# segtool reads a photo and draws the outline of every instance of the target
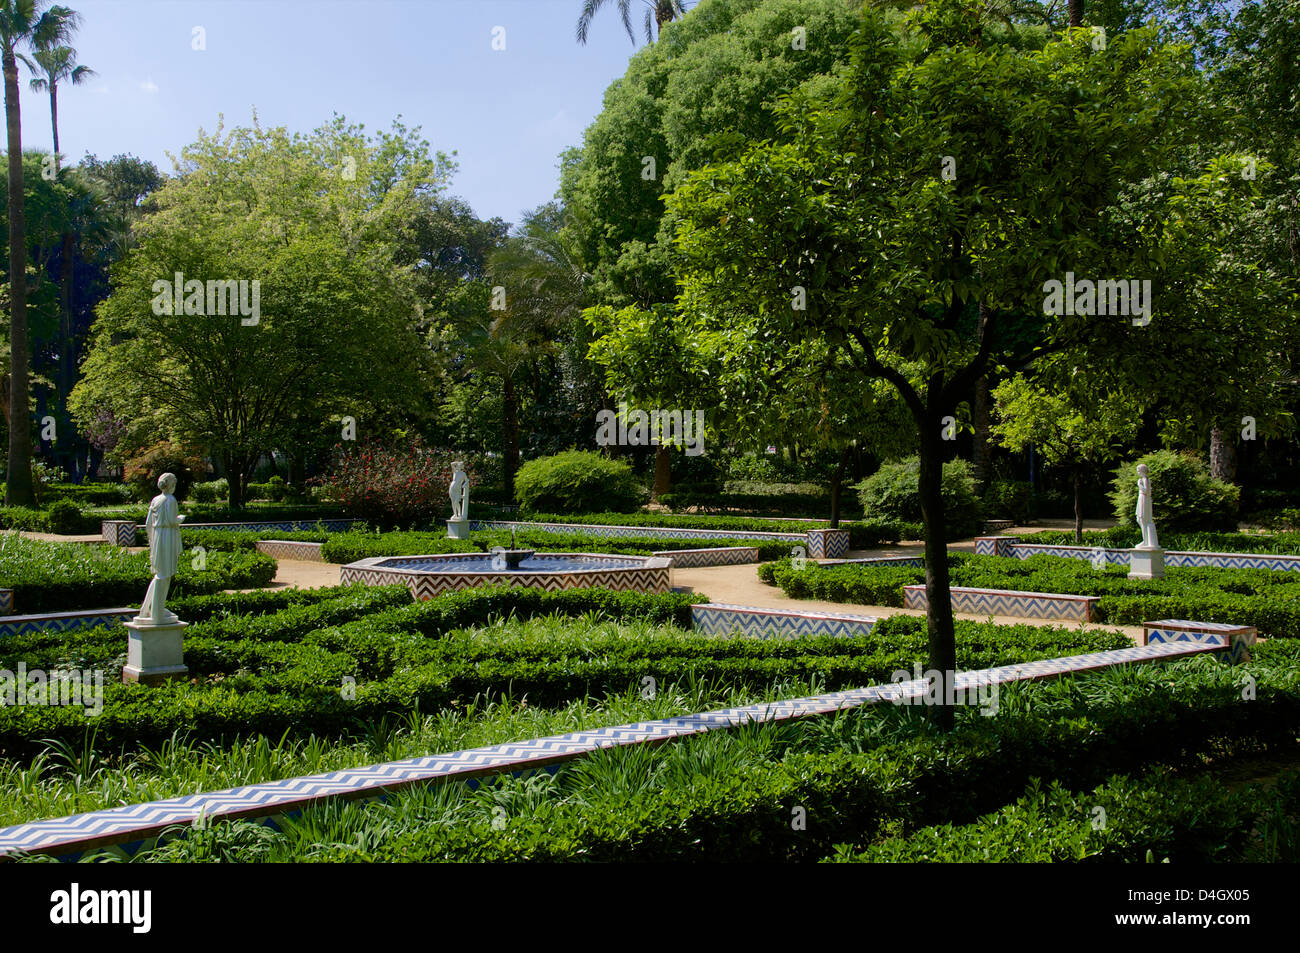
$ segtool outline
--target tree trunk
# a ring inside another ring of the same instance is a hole
[[[931,717],[941,730],[951,730],[955,722],[952,694],[956,668],[955,635],[947,557],[947,532],[942,494],[942,477],[941,414],[931,413],[920,421],[920,455],[919,492],[922,515],[926,530],[925,548],[929,671],[938,673],[935,687],[940,702],[932,708]]]
[[[1082,26],[1083,22],[1083,10],[1084,0],[1068,0],[1068,10],[1069,26],[1073,28]]]
[[[832,475],[831,488],[831,519],[830,528],[834,529],[839,527],[841,508],[841,501],[843,477],[847,464],[850,446],[846,445],[842,449],[838,463]]]
[[[244,505],[245,485],[245,469],[247,464],[245,460],[229,454],[222,454],[222,461],[228,485],[228,506],[233,509],[239,509]]]
[[[61,235],[59,360],[58,371],[58,405],[60,426],[68,428],[69,432],[64,434],[61,442],[69,459],[74,459],[76,454],[76,442],[67,408],[67,401],[74,382],[74,349],[75,345],[73,329],[74,237],[70,230]]]
[[[515,490],[514,486],[515,476],[519,467],[519,440],[518,397],[514,380],[506,375],[503,379],[503,404],[502,415],[503,437],[503,473],[506,499],[513,504]]]
[[[1237,456],[1232,433],[1219,425],[1214,425],[1211,430],[1210,441],[1210,469],[1212,478],[1226,482],[1236,482]]]
[[[671,491],[671,465],[672,459],[670,447],[661,445],[656,447],[652,495],[656,500],[662,494]]]
[[[1083,521],[1081,503],[1081,471],[1076,467],[1073,474],[1074,512],[1075,517],[1074,534],[1074,541],[1076,545],[1083,545]]]
[[[6,108],[9,183],[8,202],[10,257],[11,347],[9,441],[6,479],[6,501],[8,505],[31,506],[35,503],[32,482],[31,465],[29,391],[29,363],[26,303],[27,286],[22,155],[17,61],[12,48],[4,50],[2,57]]]
[[[50,84],[50,97],[54,163],[56,174],[60,171],[59,151],[59,143],[57,117],[57,86],[51,79]]]
[[[978,494],[982,496],[986,490],[991,477],[990,422],[990,396],[987,375],[982,375],[976,380],[972,410],[973,422],[972,471]]]

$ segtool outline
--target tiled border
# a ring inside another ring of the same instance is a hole
[[[255,545],[257,551],[277,559],[289,559],[318,562],[326,562],[322,555],[323,543],[276,540],[259,540]]]
[[[755,547],[724,547],[704,549],[653,551],[652,556],[670,559],[674,568],[691,568],[754,563],[759,562],[759,550]]]
[[[873,617],[834,613],[822,613],[754,607],[714,603],[692,605],[692,628],[709,635],[724,635],[769,638],[793,638],[823,636],[848,637],[869,635],[877,620]]]
[[[1012,536],[976,537],[976,554],[1007,556],[1024,560],[1035,555],[1047,555],[1092,561],[1100,554],[1108,565],[1129,566],[1131,549],[1022,543]],[[1164,551],[1165,565],[1171,568],[1194,567],[1266,569],[1277,571],[1300,571],[1300,556],[1283,554],[1221,553],[1193,551]]]
[[[909,556],[867,557],[824,560],[819,564],[825,567],[850,564],[857,564],[914,567],[924,567],[924,557],[920,555]]]
[[[127,520],[101,520],[101,535],[109,543],[121,546],[134,546],[135,542],[136,522]]]
[[[671,539],[762,539],[785,541],[806,542],[807,533],[784,533],[751,531],[717,530],[636,526],[625,526],[514,521],[471,521],[471,529],[506,529],[535,530],[558,533],[576,533],[587,534],[602,538],[638,538],[649,537]]]
[[[0,856],[19,852],[61,854],[81,852],[95,847],[146,842],[168,828],[205,820],[266,819],[302,810],[327,798],[372,798],[413,785],[468,780],[499,773],[529,771],[579,758],[603,749],[669,741],[752,723],[774,723],[827,714],[882,702],[923,697],[928,689],[925,680],[912,680],[777,702],[732,708],[674,718],[609,727],[284,780],[29,823],[0,829]],[[1053,677],[1129,663],[1174,659],[1223,649],[1204,645],[1157,644],[960,673],[955,680],[956,693],[966,694],[978,687]]]
[[[329,532],[345,532],[353,528],[359,521],[352,519],[304,519],[300,520],[264,521],[194,523],[182,523],[182,529],[249,531],[255,532],[277,530],[289,532],[322,530]]]
[[[1082,622],[1092,621],[1099,597],[1082,595],[1041,593],[961,587],[951,587],[952,610],[967,613]],[[904,607],[923,611],[929,606],[925,585],[917,584],[903,587]]]
[[[475,572],[436,573],[417,569],[405,569],[396,564],[403,560],[435,560],[441,558],[455,560],[465,554],[451,554],[420,557],[371,557],[340,567],[340,584],[345,585],[358,582],[370,585],[406,585],[416,601],[424,601],[446,592],[496,585],[534,588],[546,591],[597,587],[618,591],[669,592],[671,560],[664,558],[580,553],[539,553],[538,556],[581,556],[589,559],[613,561],[640,560],[640,566],[594,570],[578,569],[559,571],[502,573],[489,571]]]
[[[843,558],[847,556],[850,546],[850,535],[848,529],[817,529],[808,531],[807,535],[808,557],[816,559]]]
[[[0,589],[0,612],[7,613],[12,613],[14,608],[14,594],[12,589]]]
[[[130,620],[138,614],[138,608],[114,608],[55,613],[20,615],[0,617],[0,636],[15,636],[47,631],[65,632],[119,624]]]
[[[1249,626],[1187,620],[1168,619],[1143,623],[1143,645],[1166,644],[1199,644],[1229,649],[1223,656],[1226,663],[1237,664],[1250,660],[1250,649],[1257,641],[1257,629]]]

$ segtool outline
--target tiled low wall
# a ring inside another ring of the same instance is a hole
[[[825,566],[830,566],[854,564],[890,566],[917,567],[924,567],[924,557],[920,555],[909,556],[869,557],[825,560],[820,565]]]
[[[277,559],[288,559],[321,562],[326,562],[322,555],[323,543],[275,540],[260,540],[255,544],[258,552],[271,556]]]
[[[269,821],[299,812],[330,798],[354,800],[382,798],[391,791],[416,785],[476,780],[489,775],[536,770],[580,758],[602,749],[668,742],[753,723],[780,723],[882,703],[924,698],[929,686],[924,678],[820,695],[540,738],[315,775],[96,811],[0,829],[0,856],[21,852],[59,855],[71,860],[93,847],[116,847],[126,855],[169,829],[192,824],[202,816],[206,822],[237,819]],[[1214,646],[1164,643],[958,673],[953,694],[975,692],[979,686],[1000,685],[1096,670],[1123,664],[1169,660],[1223,649]]]
[[[102,520],[101,525],[101,534],[107,542],[121,546],[134,546],[136,528],[137,524],[133,521],[111,520]]]
[[[570,570],[555,572],[457,572],[437,573],[400,567],[402,560],[418,561],[419,557],[373,557],[342,566],[340,570],[340,584],[346,585],[359,582],[369,585],[406,585],[416,601],[424,601],[446,592],[489,586],[527,587],[548,591],[596,587],[619,591],[665,593],[670,590],[670,560],[646,557],[643,566],[632,568],[617,567],[604,570]],[[629,558],[606,554],[561,554],[579,556],[589,559],[618,562]]]
[[[1251,648],[1257,640],[1257,631],[1254,627],[1188,620],[1167,619],[1143,623],[1143,644],[1188,644],[1227,648],[1224,659],[1233,664],[1249,661]]]
[[[116,608],[110,609],[90,610],[56,613],[5,616],[0,618],[0,637],[30,634],[37,632],[65,632],[123,623],[138,615],[138,608]]]
[[[1000,536],[995,537],[980,537],[976,539],[976,553],[980,555],[995,555],[1024,559],[1037,555],[1049,555],[1128,567],[1131,549],[1022,543],[1015,537]],[[1166,568],[1203,567],[1234,569],[1265,569],[1279,571],[1300,571],[1300,556],[1275,554],[1225,553],[1190,551],[1165,551],[1164,561]]]
[[[703,549],[656,551],[652,556],[671,559],[673,568],[691,568],[754,563],[759,562],[759,550],[755,547],[724,547]]]
[[[13,589],[0,589],[0,613],[12,613],[14,608]]]
[[[848,529],[814,529],[807,532],[808,558],[820,559],[843,558],[847,556],[850,546],[850,537]]]
[[[329,532],[347,532],[357,525],[358,521],[351,519],[324,519],[318,520],[304,519],[302,520],[192,523],[188,522],[182,523],[182,529],[220,530],[254,532],[275,531],[293,532],[322,530]]]
[[[767,638],[794,638],[816,636],[850,637],[869,635],[877,620],[872,617],[833,613],[822,613],[711,603],[692,606],[692,624],[694,629],[709,635],[745,636]]]
[[[971,614],[1086,622],[1093,620],[1099,597],[1063,594],[1039,593],[959,587],[951,587],[952,610]],[[923,610],[929,608],[925,585],[912,585],[903,587],[905,608]]]
[[[514,521],[471,521],[471,530],[484,529],[505,529],[534,530],[556,533],[579,533],[605,538],[723,539],[765,539],[779,541],[806,542],[807,533],[782,533],[751,531],[718,530],[639,526],[626,526]]]

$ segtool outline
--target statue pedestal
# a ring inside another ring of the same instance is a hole
[[[125,623],[129,633],[128,660],[122,674],[123,682],[138,682],[151,685],[186,676],[189,671],[183,660],[182,633],[188,624],[180,621],[156,625],[137,621],[130,621]]]
[[[466,519],[451,519],[447,521],[447,535],[449,539],[466,540],[470,538],[469,521]]]
[[[1130,567],[1129,578],[1144,579],[1156,579],[1163,578],[1165,573],[1164,560],[1165,551],[1160,548],[1146,549],[1139,547],[1130,550]]]

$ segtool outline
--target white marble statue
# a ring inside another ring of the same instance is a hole
[[[1153,515],[1151,484],[1148,467],[1144,464],[1139,464],[1137,468],[1138,479],[1137,484],[1138,490],[1136,510],[1136,520],[1142,533],[1142,541],[1137,548],[1142,549],[1159,549]]]
[[[452,505],[452,512],[451,521],[461,522],[467,519],[469,494],[469,480],[462,461],[453,461],[453,475],[449,489],[449,493]]]
[[[143,624],[168,625],[177,623],[179,618],[165,608],[165,601],[171,578],[176,574],[182,548],[180,526],[183,516],[179,515],[178,504],[173,494],[178,480],[173,473],[163,473],[156,484],[162,492],[151,501],[145,525],[150,551],[150,563],[153,576],[138,615],[135,621]]]

